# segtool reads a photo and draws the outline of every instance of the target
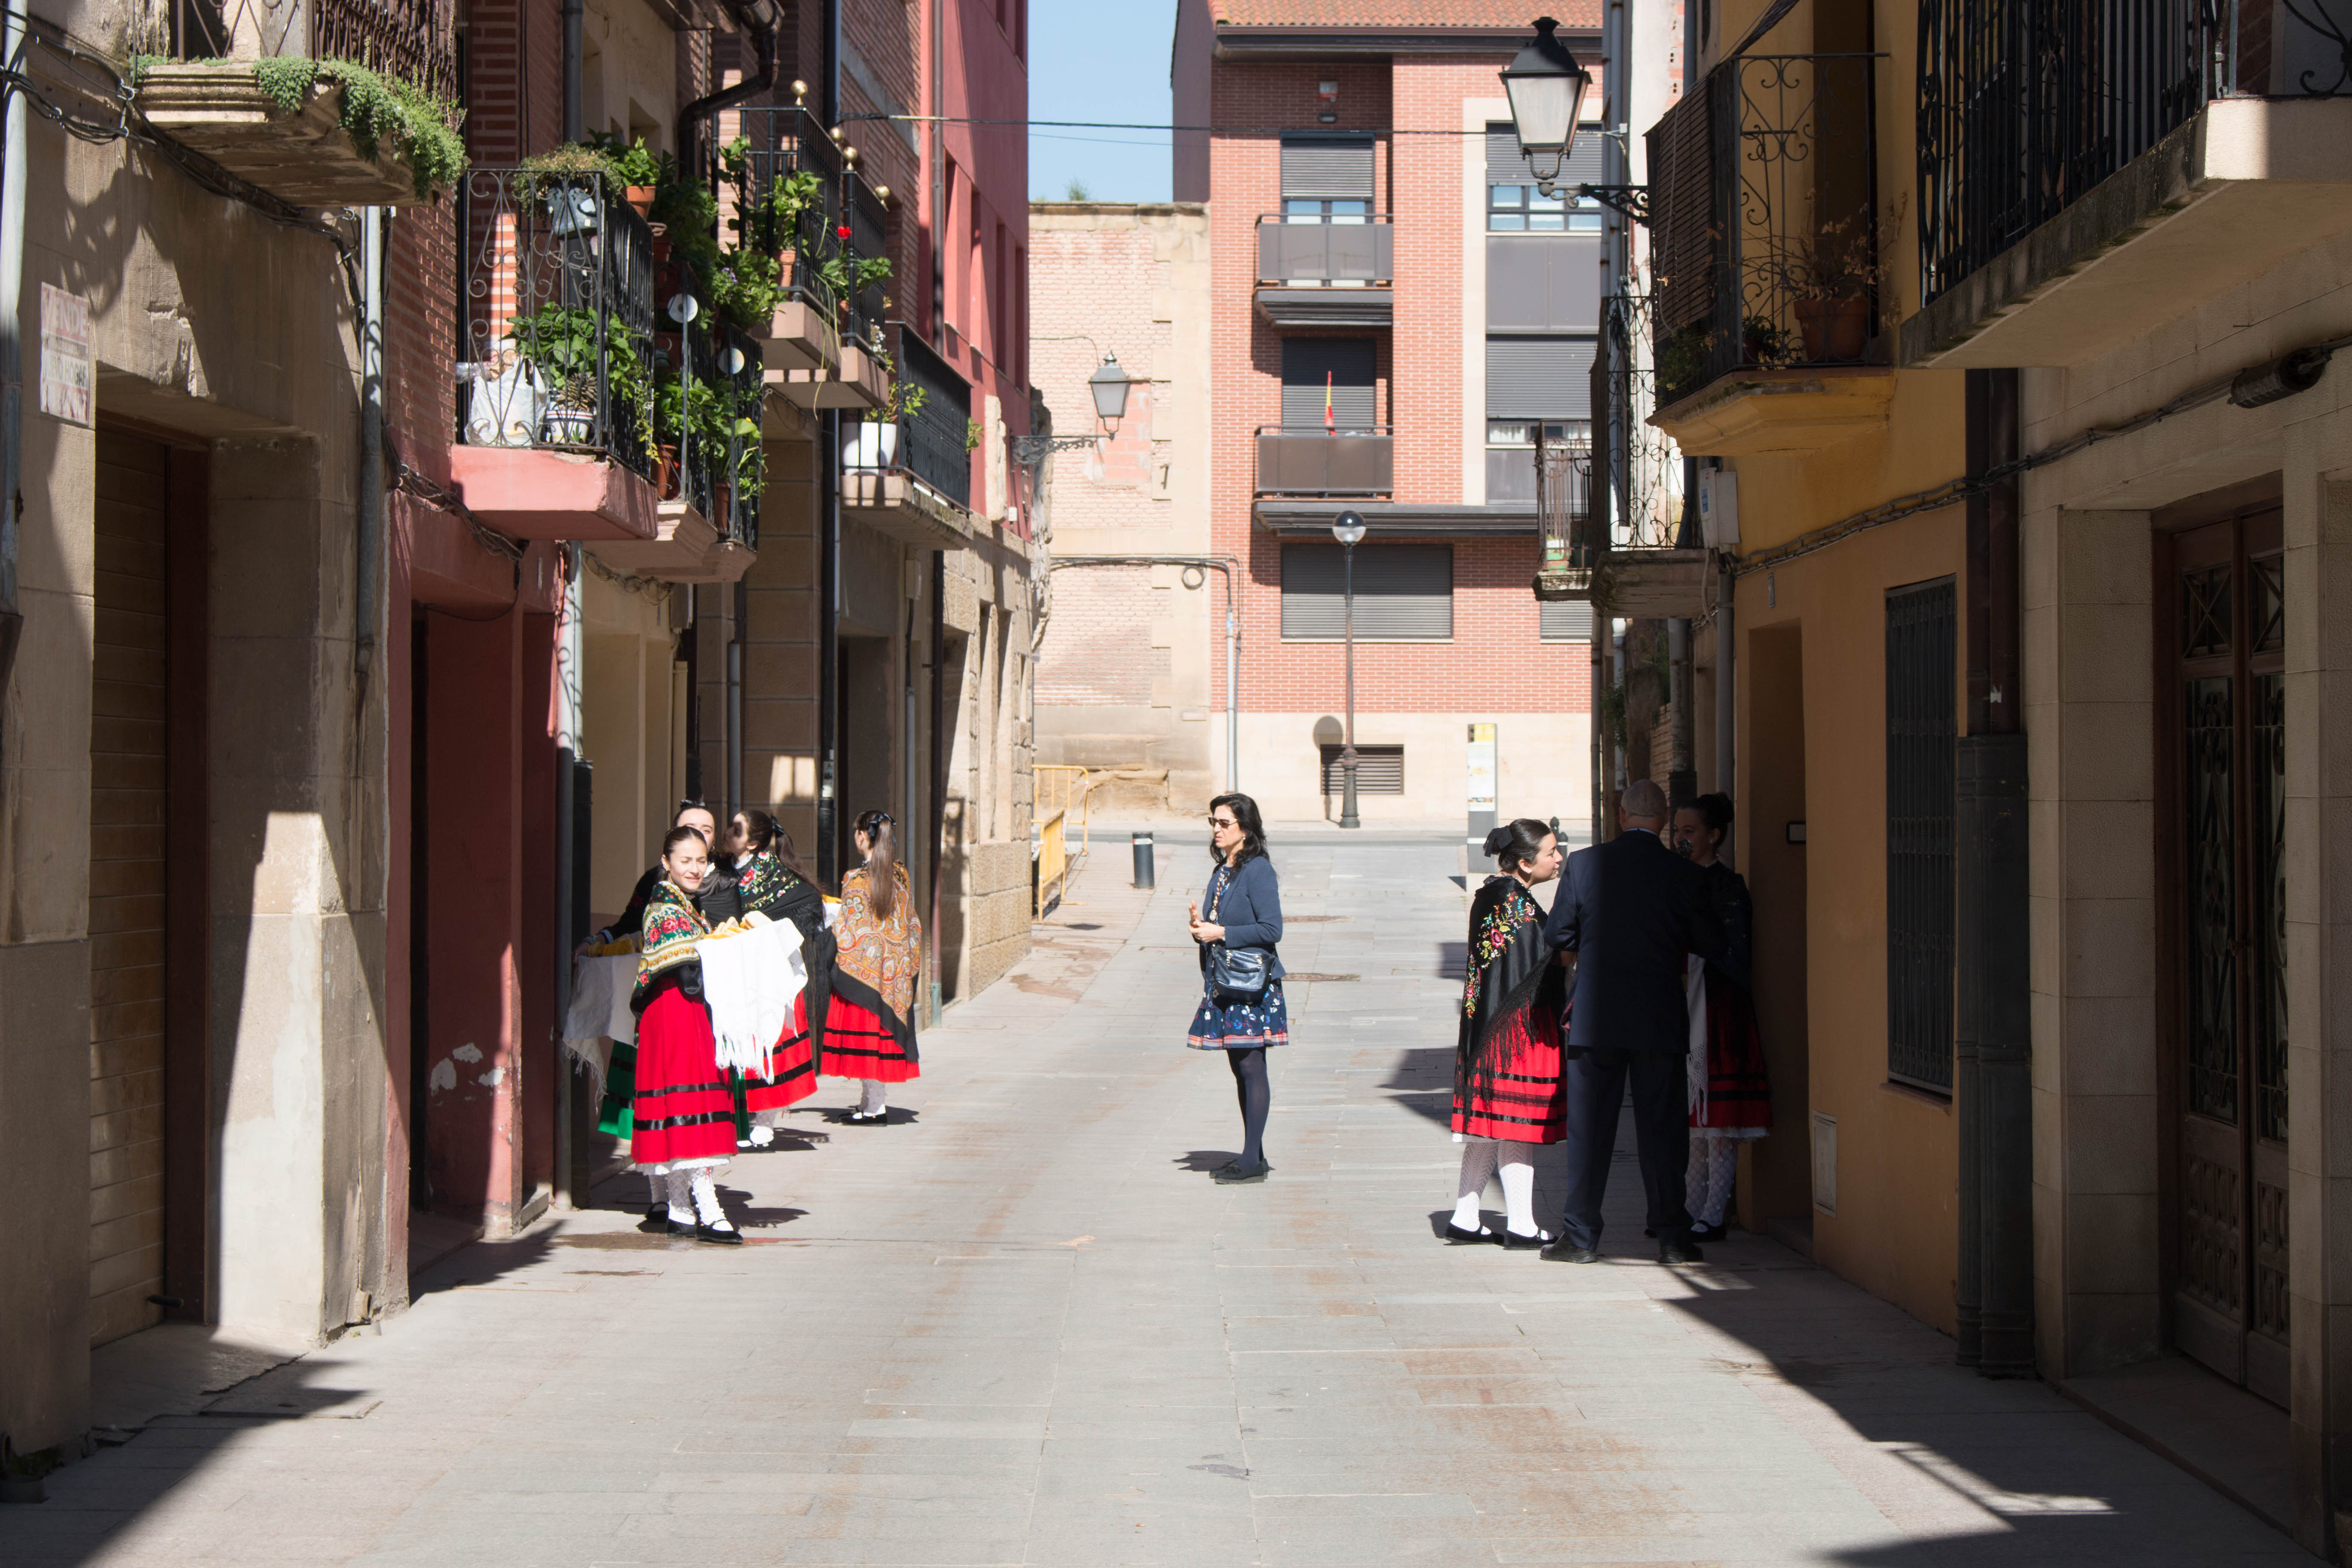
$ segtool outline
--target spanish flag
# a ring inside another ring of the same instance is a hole
[[[1333,399],[1333,385],[1334,373],[1327,372],[1326,424],[1327,433],[1336,433]]]

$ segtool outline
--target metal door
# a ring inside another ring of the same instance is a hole
[[[2171,752],[2177,770],[2173,904],[2175,1009],[2174,1338],[2179,1348],[2277,1405],[2288,1403],[2287,1109],[2284,829],[2284,584],[2280,512],[2273,507],[2179,534],[2171,541],[2168,613],[2178,618],[2173,644]]]

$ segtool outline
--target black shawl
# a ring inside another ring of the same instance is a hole
[[[1474,900],[1470,921],[1462,1018],[1457,1043],[1457,1075],[1465,1089],[1482,1094],[1492,1089],[1495,1077],[1528,1037],[1528,1020],[1541,1008],[1556,1023],[1565,998],[1564,974],[1543,934],[1545,913],[1528,890],[1510,876],[1491,877]]]

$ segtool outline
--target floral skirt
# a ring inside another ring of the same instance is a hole
[[[1288,1042],[1286,1005],[1280,981],[1271,982],[1258,1002],[1223,1005],[1205,994],[1191,1026],[1186,1045],[1195,1049],[1247,1049],[1283,1045]]]

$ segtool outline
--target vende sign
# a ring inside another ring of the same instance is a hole
[[[39,406],[43,414],[86,426],[94,423],[94,372],[93,340],[89,300],[44,282],[42,286]]]

